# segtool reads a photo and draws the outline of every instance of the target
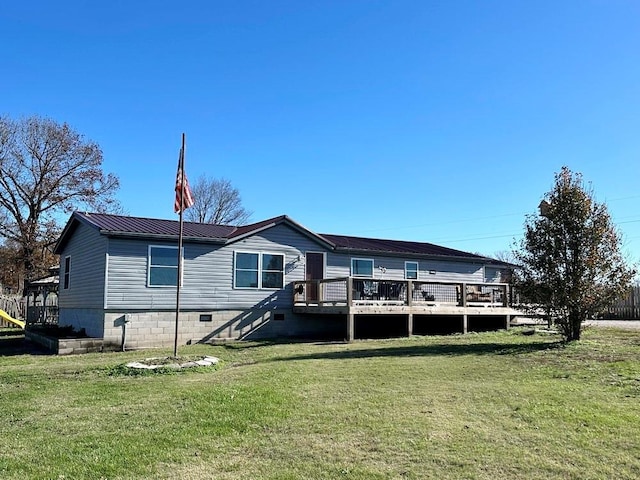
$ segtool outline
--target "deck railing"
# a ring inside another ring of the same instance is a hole
[[[509,285],[502,283],[438,282],[407,280],[367,279],[348,277],[330,279],[299,281],[293,282],[294,306],[361,305],[375,304],[396,305],[442,305],[469,306],[509,306]]]

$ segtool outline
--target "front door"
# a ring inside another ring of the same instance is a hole
[[[324,278],[324,254],[315,252],[306,252],[305,257],[306,272],[305,277],[306,280],[320,280]],[[307,302],[315,302],[319,301],[319,289],[317,283],[307,285]]]

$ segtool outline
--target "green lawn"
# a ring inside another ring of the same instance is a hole
[[[582,342],[564,347],[554,335],[524,335],[521,329],[505,332],[344,343],[237,343],[181,347],[180,355],[211,354],[225,361],[219,370],[201,370],[169,375],[122,376],[116,367],[127,361],[168,354],[171,350],[100,354],[66,357],[18,354],[14,345],[0,351],[0,479],[98,479],[102,478],[231,479],[633,479],[640,478],[640,333],[599,328],[587,331]],[[0,335],[0,344],[11,336]]]

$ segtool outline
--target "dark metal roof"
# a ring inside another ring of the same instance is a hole
[[[365,251],[375,253],[386,253],[409,254],[457,257],[473,259],[486,259],[486,257],[429,243],[406,241],[378,239],[347,236],[328,234],[321,234],[322,237],[326,238],[336,245],[337,250]]]
[[[233,238],[259,230],[269,225],[280,223],[288,217],[284,215],[272,218],[263,221],[248,225],[236,227],[233,232],[229,234],[229,238]]]
[[[317,234],[300,225],[285,215],[276,217],[252,224],[238,227],[223,225],[184,222],[183,227],[184,238],[191,241],[229,243],[275,225],[284,223],[330,248],[338,251],[367,252],[382,254],[405,254],[431,256],[453,257],[498,262],[486,257],[429,243],[356,237],[330,234]],[[107,214],[74,212],[66,226],[55,248],[55,253],[60,253],[79,222],[93,226],[106,235],[140,237],[177,237],[179,233],[179,224],[178,220],[155,219]]]
[[[177,236],[179,233],[179,222],[175,220],[155,219],[106,214],[88,213],[81,213],[77,212],[73,215],[76,215],[99,229],[104,233],[164,236]],[[188,238],[215,239],[226,239],[237,228],[232,226],[195,223],[189,222],[183,222],[183,235]]]

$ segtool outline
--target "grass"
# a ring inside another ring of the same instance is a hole
[[[22,355],[11,349],[0,359],[0,478],[105,479],[201,479],[209,478],[320,479],[640,479],[640,332],[591,328],[578,343],[563,347],[556,336],[525,335],[517,328],[507,332],[344,343],[237,343],[181,347],[180,355],[214,355],[225,362],[219,369],[199,369],[164,375],[125,376],[112,374],[125,362],[169,354],[166,350],[85,355],[69,357]]]

